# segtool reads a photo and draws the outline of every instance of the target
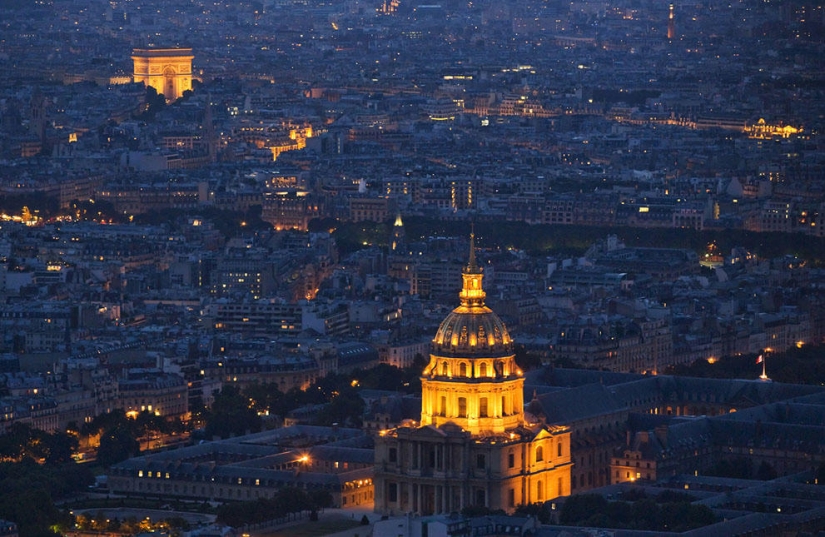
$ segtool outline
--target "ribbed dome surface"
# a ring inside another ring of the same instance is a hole
[[[480,356],[487,357],[505,356],[512,354],[512,341],[506,327],[499,317],[489,308],[483,305],[477,306],[471,306],[461,305],[453,310],[441,323],[433,340],[433,353],[442,356],[465,357],[471,358]]]

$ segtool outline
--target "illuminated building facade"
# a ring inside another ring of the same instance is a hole
[[[748,125],[744,128],[744,132],[751,138],[756,139],[772,139],[776,138],[787,139],[800,134],[805,130],[801,127],[797,127],[790,125],[767,123],[764,118],[760,118],[756,123]]]
[[[381,432],[376,441],[375,510],[384,514],[410,512],[425,514],[454,512],[471,505],[512,511],[519,505],[545,501],[569,493],[572,462],[570,455],[570,429],[564,426],[547,426],[524,411],[524,377],[516,364],[512,341],[505,325],[485,304],[485,293],[482,287],[482,270],[476,263],[471,235],[470,261],[463,271],[459,305],[442,322],[431,344],[430,361],[422,374],[422,406],[420,422]]]
[[[197,183],[137,184],[118,185],[101,189],[96,194],[97,199],[110,202],[118,212],[129,214],[141,214],[152,210],[193,208],[205,203],[209,200],[208,184],[204,182]]]
[[[118,398],[120,407],[127,412],[133,411],[138,412],[148,411],[158,416],[171,417],[183,417],[188,411],[189,404],[187,384],[182,377],[172,374],[167,374],[150,371],[130,371],[127,377],[119,380],[118,385]]]
[[[163,94],[168,102],[172,102],[183,96],[184,91],[192,90],[192,61],[194,57],[191,48],[164,48],[162,49],[134,49],[132,56],[134,68],[133,74],[134,82],[143,83],[148,87],[153,87],[159,94]]]
[[[292,229],[303,231],[307,231],[309,221],[318,217],[323,209],[322,201],[310,192],[305,190],[291,188],[278,191],[265,193],[262,202],[262,219],[271,224],[277,231]]]
[[[348,198],[349,206],[349,219],[354,222],[370,221],[373,222],[383,222],[390,218],[395,208],[395,200],[387,197],[371,197],[367,195],[360,195]]]

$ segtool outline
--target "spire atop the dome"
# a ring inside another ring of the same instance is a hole
[[[467,273],[472,273],[477,274],[481,272],[477,264],[475,253],[475,242],[474,225],[471,223],[470,243],[469,260],[466,270]]]
[[[483,270],[478,266],[475,255],[474,230],[472,230],[470,236],[470,250],[469,261],[462,274],[463,284],[462,289],[459,295],[461,301],[461,305],[467,307],[483,307],[484,303],[485,293],[482,286]]]

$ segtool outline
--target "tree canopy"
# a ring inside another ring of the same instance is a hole
[[[20,537],[56,537],[55,529],[68,529],[72,522],[68,513],[62,512],[55,506],[54,500],[65,498],[78,493],[94,482],[94,478],[88,466],[76,464],[70,457],[74,440],[63,433],[48,433],[20,424],[13,424],[8,433],[0,438],[0,451],[5,462],[0,463],[0,518],[17,522]]]
[[[580,255],[597,241],[613,233],[629,246],[684,248],[700,253],[711,243],[716,244],[720,252],[728,252],[735,247],[744,247],[763,258],[773,258],[785,255],[795,255],[817,266],[825,266],[825,239],[796,233],[765,233],[734,229],[712,229],[702,230],[667,228],[640,228],[625,226],[596,226],[533,224],[517,221],[474,222],[477,246],[484,248],[519,249],[534,255],[546,255],[550,252],[565,255]],[[326,221],[322,224],[328,229],[335,229],[333,235],[340,250],[344,254],[371,246],[386,247],[390,236],[391,222],[343,222],[333,223]],[[471,221],[448,221],[411,215],[403,218],[408,241],[418,241],[430,236],[470,236]]]
[[[814,384],[819,385],[825,383],[825,345],[818,345],[810,344],[792,348],[782,352],[772,352],[766,356],[766,367],[769,377],[775,381],[794,384]],[[668,369],[665,373],[678,375],[709,378],[736,378],[755,379],[762,373],[762,367],[756,364],[757,354],[749,354],[740,356],[725,356],[711,363],[705,360],[698,360],[692,364],[679,365]]]
[[[284,417],[291,411],[307,405],[323,405],[315,414],[312,423],[316,425],[331,425],[335,423],[359,428],[366,406],[359,393],[363,389],[387,390],[411,394],[420,393],[420,376],[425,364],[423,357],[418,356],[411,367],[401,369],[384,363],[366,370],[357,369],[347,374],[331,373],[319,379],[304,390],[294,388],[284,393],[276,383],[261,383],[250,385],[239,391],[235,386],[226,386],[217,396],[211,409],[204,412],[206,423],[205,436],[210,439],[214,436],[225,437],[259,431],[262,425],[261,415],[274,415]]]
[[[308,491],[292,487],[286,487],[279,490],[274,498],[261,498],[255,501],[226,503],[219,507],[217,511],[217,522],[231,526],[237,527],[247,524],[255,524],[285,517],[291,514],[309,511],[313,512],[328,507],[332,504],[332,495],[325,489],[312,489]]]
[[[717,517],[708,506],[691,504],[694,498],[687,495],[676,496],[666,491],[655,497],[649,497],[643,490],[639,489],[622,496],[633,501],[609,501],[599,494],[580,494],[571,496],[565,500],[560,516],[560,523],[568,525],[604,527],[648,531],[668,531],[678,533],[716,523]]]
[[[225,385],[216,395],[212,407],[205,412],[206,426],[205,431],[207,438],[219,437],[224,438],[243,435],[249,433],[261,431],[261,419],[255,409],[251,407],[249,398],[232,385]]]

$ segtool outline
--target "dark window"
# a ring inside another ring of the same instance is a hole
[[[388,498],[389,502],[397,502],[398,498],[398,485],[395,483],[389,483]]]
[[[515,464],[515,458],[514,453],[509,453],[508,456],[508,468],[514,468]]]
[[[397,448],[390,448],[389,451],[389,461],[394,463],[397,462]]]
[[[508,490],[508,501],[509,507],[515,507],[515,492],[512,488]]]
[[[477,457],[476,461],[476,465],[478,469],[485,469],[486,465],[486,458],[484,454],[478,454]]]

